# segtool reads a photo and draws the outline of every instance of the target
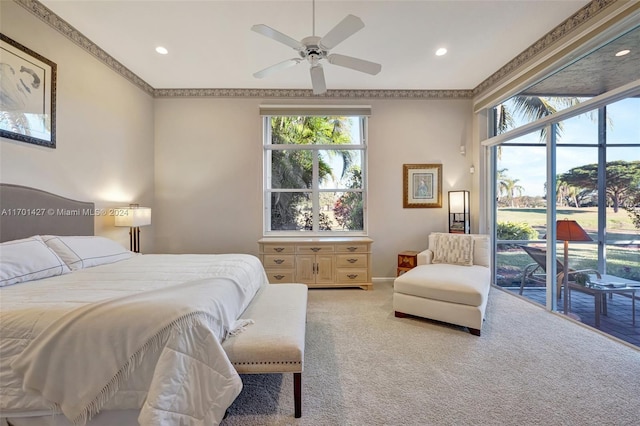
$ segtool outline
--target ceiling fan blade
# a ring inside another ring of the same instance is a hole
[[[364,27],[363,21],[359,18],[353,15],[348,15],[341,21],[322,38],[319,43],[321,47],[328,51]]]
[[[321,64],[318,64],[311,67],[310,70],[311,77],[313,90],[313,94],[317,95],[322,94],[326,92],[326,86],[324,74],[323,69]]]
[[[331,54],[327,56],[327,60],[332,64],[348,68],[373,75],[378,74],[381,70],[381,66],[380,64],[349,56],[337,54]]]
[[[256,24],[251,27],[251,30],[255,32],[260,34],[298,50],[305,48],[300,42],[270,27],[263,24]]]
[[[292,58],[273,65],[268,67],[253,74],[254,78],[262,78],[267,76],[277,71],[283,70],[291,67],[296,65],[303,60],[300,58]]]

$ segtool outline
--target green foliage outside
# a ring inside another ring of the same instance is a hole
[[[538,239],[538,232],[529,224],[525,222],[497,222],[497,239],[502,240],[534,240]]]
[[[612,161],[606,163],[606,196],[615,213],[630,200],[636,198],[640,192],[640,161]],[[558,175],[557,180],[560,184],[565,184],[567,188],[574,188],[573,194],[597,192],[598,184],[598,164],[589,164],[570,169],[565,173]],[[579,207],[578,198],[573,199],[574,206]]]
[[[498,203],[498,238],[505,240],[530,240],[546,233],[546,204],[556,202],[558,219],[566,217],[577,220],[592,237],[597,240],[599,224],[597,208],[599,202],[606,203],[606,272],[610,275],[640,281],[640,248],[638,244],[640,225],[640,161],[611,161],[606,164],[606,192],[598,199],[597,163],[577,167],[557,176],[557,186],[554,194],[546,194],[545,198],[522,196],[523,190],[518,180],[506,175],[507,169],[497,170]],[[564,98],[525,96],[516,96],[509,102],[496,107],[496,127],[498,135],[515,127],[515,115],[523,122],[531,122],[554,113],[559,110],[580,102],[579,98]],[[499,244],[497,254],[497,284],[504,286],[519,286],[523,269],[533,261],[523,250],[512,244]],[[570,246],[569,253],[571,264],[575,269],[598,269],[598,248],[596,243]],[[547,126],[540,131],[540,142],[545,141]],[[561,121],[558,125],[558,137],[563,130]],[[501,146],[496,153],[501,159]]]
[[[300,190],[295,192],[285,192],[273,191],[271,199],[271,230],[313,230],[313,216],[312,201],[308,190],[313,188],[313,150],[290,150],[272,150],[271,155],[271,188]],[[339,155],[343,165],[343,175],[348,171],[355,174],[350,177],[352,184],[357,180],[361,181],[360,171],[351,167],[353,151],[340,150],[338,146],[351,143],[349,121],[344,117],[306,116],[278,116],[271,118],[271,143],[277,145],[337,145],[335,150],[329,152]],[[343,200],[346,205],[341,214],[340,220],[336,219],[341,226],[348,227],[354,224],[358,203],[348,197]],[[318,163],[318,186],[332,177],[332,169],[326,158],[319,154]],[[319,212],[319,230],[332,230],[335,226],[332,218],[326,212]],[[360,202],[360,212],[362,207]]]
[[[352,230],[360,230],[364,229],[363,218],[363,204],[362,193],[358,192],[347,192],[338,199],[333,209],[336,220],[343,229]],[[353,167],[350,171],[350,177],[348,187],[352,189],[357,188],[362,188],[362,180],[361,171],[357,168]]]
[[[632,197],[631,196],[625,206],[623,206],[636,229],[640,229],[640,191]]]
[[[607,229],[606,260],[607,274],[632,280],[640,281],[640,246],[638,242],[640,238],[640,232],[633,224],[626,211],[613,212],[613,208],[606,208]],[[497,284],[503,286],[518,286],[525,266],[533,262],[530,256],[515,244],[498,244],[496,261],[497,265]],[[525,223],[531,226],[541,238],[546,232],[546,209],[522,208],[501,208],[497,211],[499,223]],[[593,239],[597,241],[598,217],[597,207],[584,207],[580,208],[560,208],[556,211],[558,219],[568,218],[577,221]],[[571,264],[574,269],[598,269],[598,247],[595,242],[584,244],[569,244],[569,253]],[[560,241],[557,246],[560,258],[563,249]],[[498,235],[502,239],[499,235],[506,236],[509,232],[505,232]]]

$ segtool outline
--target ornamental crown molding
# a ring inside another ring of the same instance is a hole
[[[313,95],[312,90],[304,89],[242,89],[238,88],[222,89],[211,88],[195,89],[156,89],[110,55],[75,28],[37,0],[13,0],[18,4],[102,62],[114,71],[153,97],[164,98],[209,97],[234,98],[264,98],[359,99],[472,99],[515,72],[519,68],[557,41],[562,39],[606,8],[619,0],[596,0],[592,1],[532,45],[473,89],[447,90],[328,90],[324,95]]]
[[[232,97],[249,98],[295,98],[324,99],[328,98],[337,99],[471,99],[473,95],[473,90],[328,90],[324,95],[314,95],[311,89],[243,89],[239,88],[221,89],[206,89],[154,89],[154,96],[160,98],[214,97],[228,98]]]

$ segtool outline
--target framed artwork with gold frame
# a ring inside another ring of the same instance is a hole
[[[403,164],[403,208],[442,208],[442,164]]]

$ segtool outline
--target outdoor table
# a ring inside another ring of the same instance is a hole
[[[606,298],[607,294],[611,295],[616,294],[630,293],[632,302],[632,323],[635,327],[635,292],[640,289],[640,284],[620,283],[625,285],[622,287],[617,287],[612,284],[610,284],[599,282],[595,282],[585,285],[581,285],[574,282],[570,281],[568,286],[569,288],[569,309],[570,307],[571,299],[570,295],[572,290],[576,290],[594,296],[595,308],[595,324],[596,328],[600,328],[600,314],[607,315],[607,302]]]

